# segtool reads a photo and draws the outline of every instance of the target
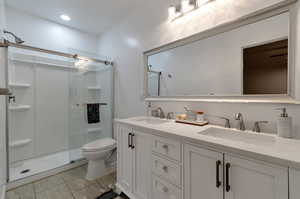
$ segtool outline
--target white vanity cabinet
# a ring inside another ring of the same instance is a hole
[[[197,199],[201,198],[210,199],[221,199],[223,196],[223,154],[218,152],[208,150],[196,147],[189,145],[185,145],[184,148],[184,187],[185,185],[184,198],[187,199]]]
[[[300,197],[300,186],[299,188],[300,182],[300,170],[296,169],[292,169],[291,167],[290,172],[290,199],[299,199]]]
[[[288,168],[278,166],[251,160],[251,161],[222,153],[188,145],[185,145],[185,158],[184,162],[185,172],[185,199],[197,199],[200,197],[212,199],[239,199],[288,199]]]
[[[288,199],[289,192],[288,181],[288,168],[257,161],[252,160],[248,160],[241,158],[225,154],[224,157],[224,171],[225,199],[284,199]]]
[[[149,134],[147,134],[133,130],[133,128],[123,125],[115,125],[115,131],[117,136],[118,148],[117,176],[117,185],[127,194],[131,196],[129,197],[140,199],[149,199],[150,191],[149,187],[151,187],[151,180],[150,176],[151,172],[150,168],[151,162],[150,158],[151,156],[151,152]]]
[[[295,170],[291,170],[290,175],[290,193],[289,190],[289,168],[229,153],[210,147],[208,150],[204,145],[191,144],[179,138],[172,139],[152,134],[148,129],[144,131],[136,127],[120,123],[116,123],[115,127],[118,143],[117,187],[132,199],[200,199],[198,198],[210,199],[299,199],[300,190],[295,186],[300,184],[300,171]]]
[[[132,191],[133,185],[133,168],[132,170],[133,164],[133,154],[132,149],[130,146],[130,135],[128,135],[132,133],[132,128],[129,127],[124,125],[115,125],[115,134],[117,138],[117,179],[119,186],[120,186],[124,189],[130,191]]]

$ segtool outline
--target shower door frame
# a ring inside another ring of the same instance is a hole
[[[28,50],[45,53],[48,54],[69,58],[76,60],[81,60],[90,61],[107,65],[108,66],[109,64],[112,68],[112,81],[111,79],[112,87],[112,100],[111,105],[112,117],[112,121],[114,117],[114,95],[115,89],[114,81],[115,69],[114,64],[112,61],[97,59],[79,55],[77,54],[72,54],[56,51],[41,48],[20,44],[14,43],[7,40],[3,40],[0,44],[0,48],[5,48],[4,54],[5,60],[5,64],[4,68],[5,72],[5,89],[9,89],[8,70],[9,65],[8,52],[9,47],[12,47],[21,49]],[[8,108],[9,104],[9,93],[7,96],[6,94],[5,107],[5,126],[6,124],[5,131],[6,153],[6,182],[10,184],[10,172],[9,167],[10,169],[9,146],[9,117],[8,112],[9,112]],[[114,135],[113,122],[112,123],[112,136]],[[43,173],[47,172],[46,170],[45,172],[41,172]],[[23,179],[19,179],[17,180],[21,180]],[[37,175],[39,174],[34,174]]]

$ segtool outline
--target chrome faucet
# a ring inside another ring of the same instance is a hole
[[[267,121],[256,121],[254,124],[253,131],[258,133],[261,132],[260,125],[258,124],[266,124],[269,122]]]
[[[166,119],[170,120],[174,119],[174,112],[169,112],[167,115]]]
[[[207,114],[206,116],[210,117],[214,117],[220,119],[225,120],[225,124],[224,127],[227,128],[231,128],[230,119],[225,117],[213,115]]]
[[[240,130],[245,131],[246,130],[243,118],[243,115],[240,113],[239,113],[235,115],[235,120],[239,121],[238,122],[238,127],[236,127]]]
[[[152,111],[152,116],[154,117],[158,117],[162,119],[166,118],[165,117],[165,114],[162,108],[160,107],[158,107],[158,108]]]

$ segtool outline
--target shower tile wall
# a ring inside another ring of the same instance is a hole
[[[69,127],[68,123],[69,109],[69,71],[67,70],[58,69],[53,67],[36,67],[36,103],[36,111],[35,109],[36,117],[35,149],[36,155],[40,156],[49,154],[68,149],[68,137]]]
[[[36,157],[47,155],[66,150],[79,148],[88,142],[106,136],[111,136],[107,132],[111,132],[111,110],[110,108],[112,96],[111,88],[111,71],[107,70],[98,72],[79,72],[74,69],[69,69],[58,67],[53,64],[40,64],[23,61],[12,61],[15,60],[25,60],[29,58],[20,54],[13,54],[14,58],[10,60],[9,69],[9,78],[12,90],[16,98],[16,102],[9,105],[13,107],[27,106],[27,109],[19,110],[10,110],[9,124],[10,132],[10,162],[14,163]],[[98,103],[102,102],[109,103],[109,106],[101,107],[101,123],[97,124],[87,124],[86,119],[86,103]],[[71,159],[72,160],[79,155],[70,153]],[[37,59],[36,57],[32,58],[29,59]]]
[[[39,156],[50,154],[68,149],[68,126],[69,90],[68,70],[59,69],[58,67],[49,66],[10,60],[9,69],[9,80],[13,93],[16,97],[16,103],[11,102],[9,107],[17,107],[27,106],[29,109],[11,110],[10,109],[9,116],[10,156],[10,162],[14,162],[28,159]],[[28,85],[23,87],[19,85]]]
[[[9,62],[10,69],[9,84],[12,91],[16,98],[16,103],[10,103],[9,107],[15,107],[25,105],[30,107],[30,109],[23,111],[14,111],[10,110],[9,115],[9,124],[10,132],[9,136],[10,142],[9,144],[12,150],[10,152],[10,160],[13,162],[20,160],[31,158],[34,154],[35,146],[33,140],[35,135],[34,133],[35,129],[34,116],[34,89],[35,85],[34,74],[34,69],[32,64],[28,63],[24,63],[13,61]],[[11,86],[20,83],[27,84],[31,86],[24,88]],[[27,142],[24,147],[16,146],[21,142]]]

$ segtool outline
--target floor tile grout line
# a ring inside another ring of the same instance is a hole
[[[61,176],[61,177],[63,181],[70,193],[73,199],[76,199],[74,194],[69,186],[69,185],[63,176]],[[62,175],[68,172],[69,171],[71,170],[69,170],[61,173]]]

